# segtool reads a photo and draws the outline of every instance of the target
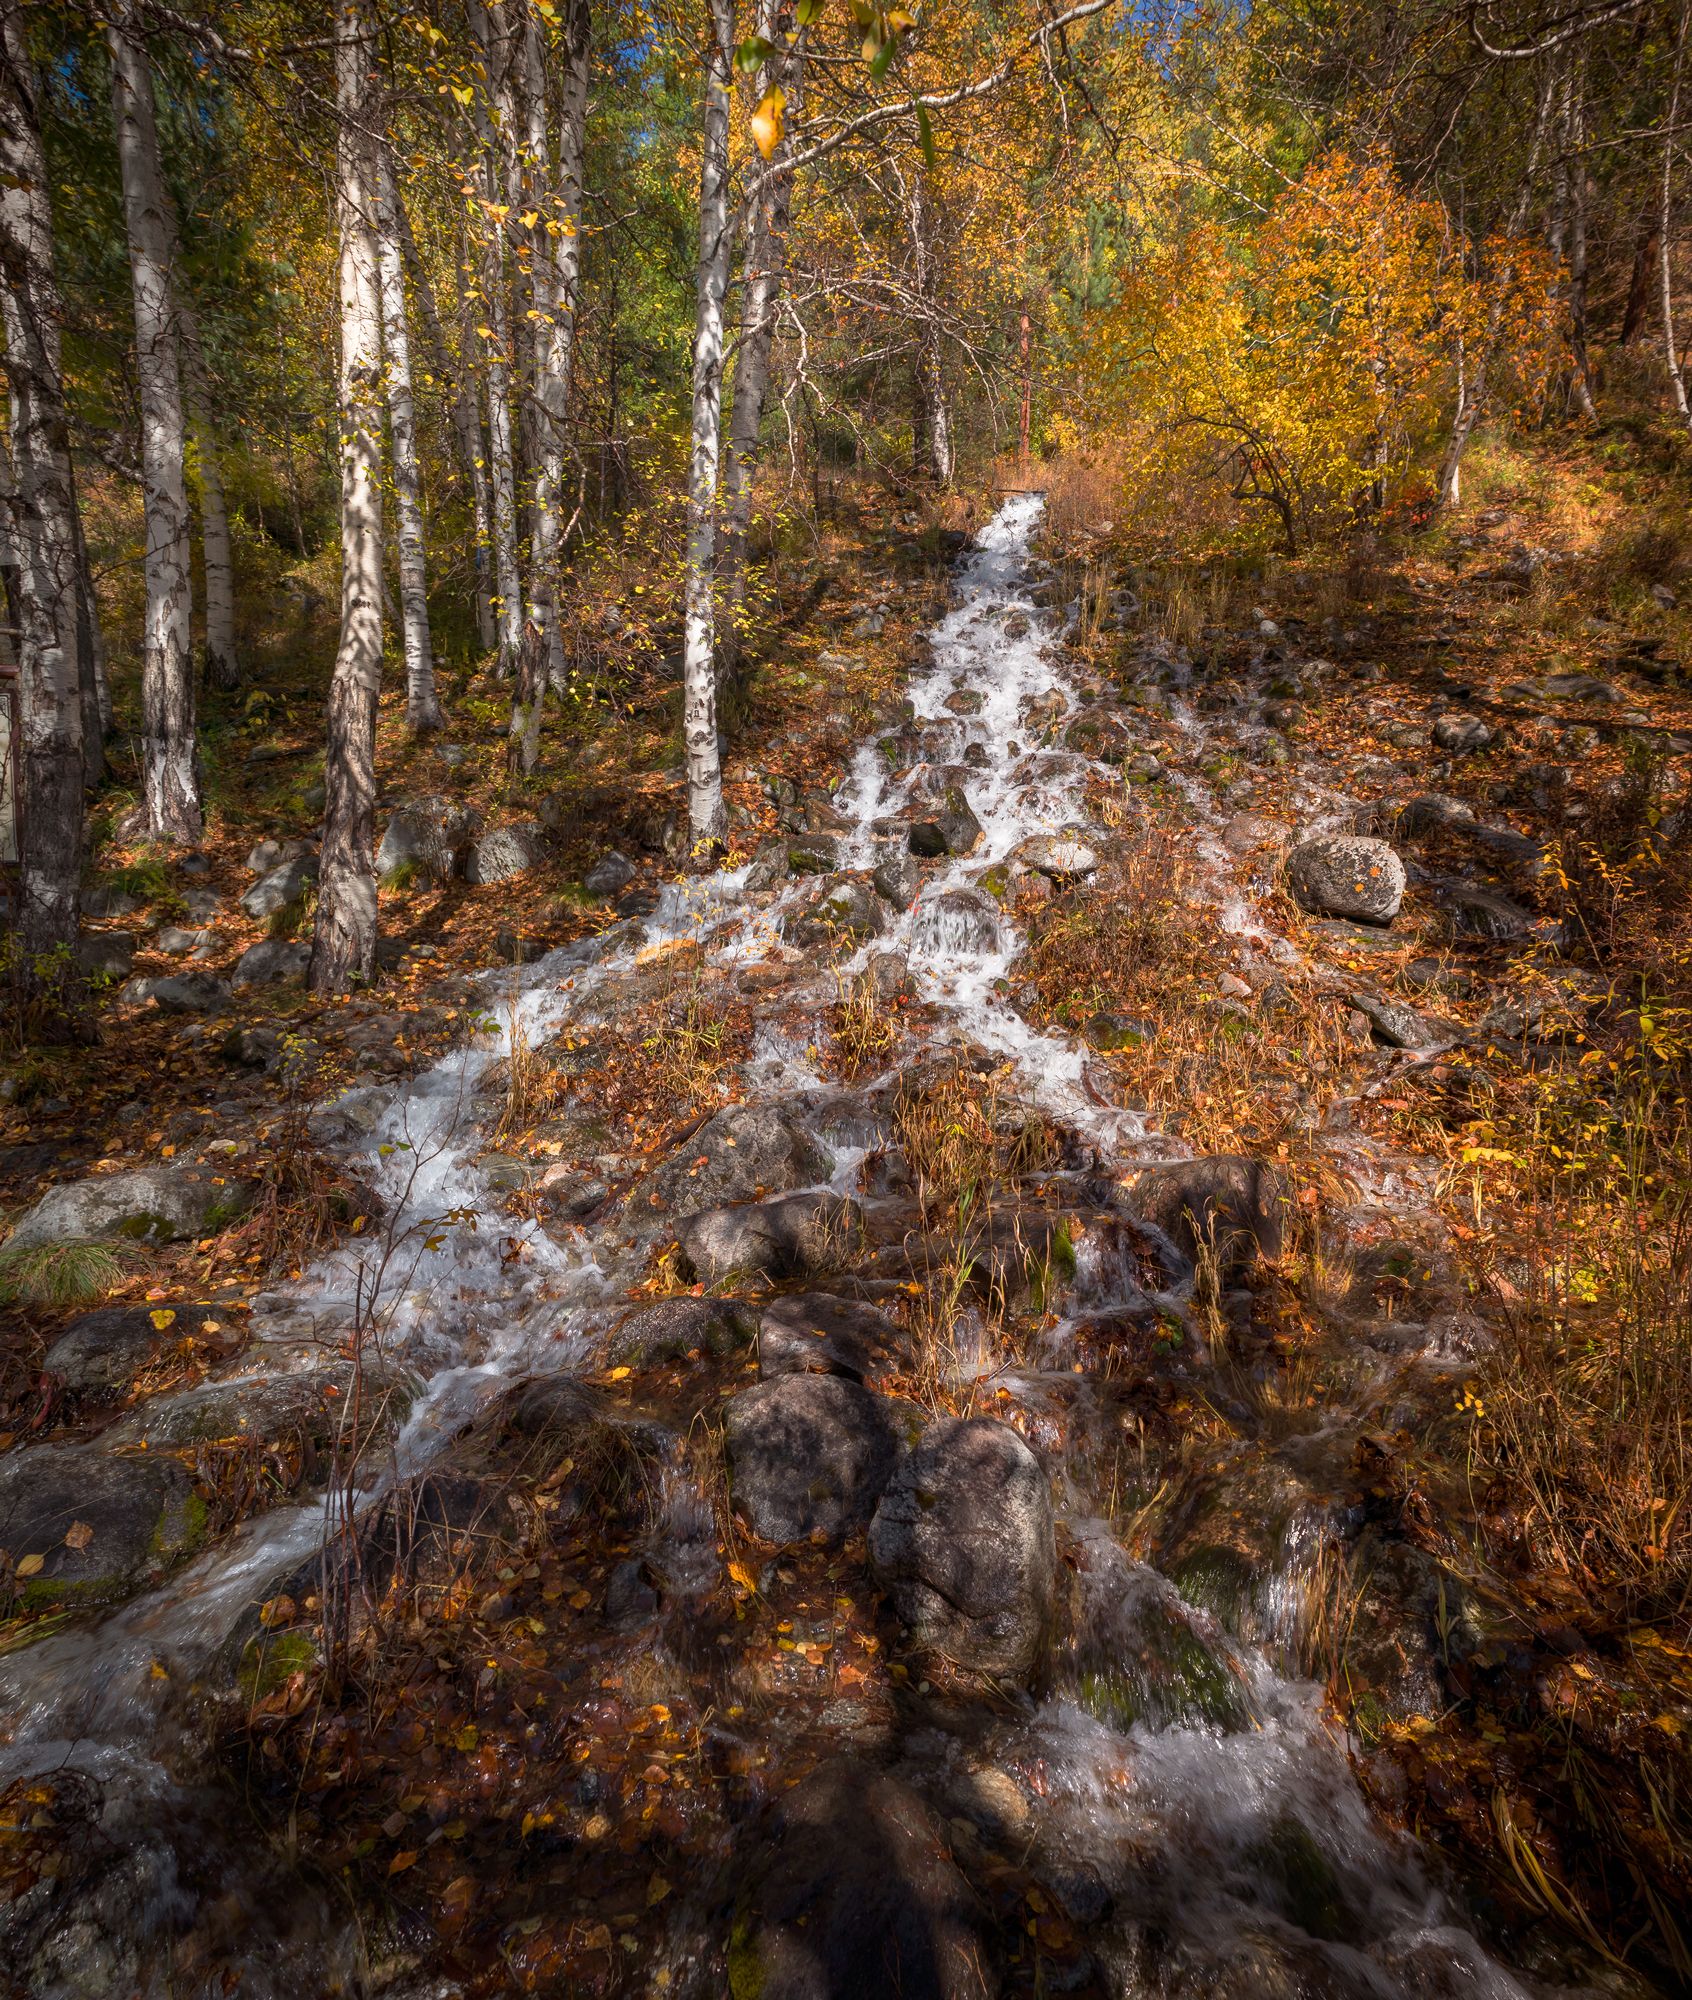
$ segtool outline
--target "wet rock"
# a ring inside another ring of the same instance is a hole
[[[1079,754],[1104,762],[1121,762],[1135,752],[1137,741],[1136,732],[1124,716],[1108,708],[1094,707],[1088,709],[1070,723],[1063,737],[1064,747]]]
[[[179,1167],[152,1167],[62,1184],[48,1190],[18,1222],[8,1242],[12,1249],[71,1240],[124,1240],[161,1243],[202,1234],[213,1207],[240,1207],[243,1192],[231,1183],[220,1187]]]
[[[659,1592],[647,1578],[643,1563],[636,1558],[618,1563],[613,1569],[606,1588],[603,1611],[607,1626],[616,1631],[636,1630],[656,1615],[660,1603]]]
[[[1293,848],[1287,859],[1287,881],[1294,898],[1305,911],[1383,924],[1388,923],[1398,914],[1406,885],[1405,866],[1396,851],[1384,841],[1359,835],[1321,834],[1307,838]]]
[[[241,908],[254,920],[263,921],[300,902],[308,889],[318,879],[319,865],[316,855],[306,852],[284,861],[269,869],[240,898]]]
[[[314,1458],[327,1454],[339,1440],[349,1449],[373,1435],[395,1430],[410,1400],[402,1383],[366,1370],[355,1411],[351,1396],[351,1370],[346,1365],[280,1375],[246,1375],[212,1380],[185,1391],[146,1402],[107,1434],[113,1446],[144,1446],[151,1451],[172,1451],[211,1441],[244,1437],[285,1445],[296,1444]]]
[[[230,985],[236,989],[276,985],[305,978],[312,950],[305,942],[282,939],[266,939],[248,948],[237,962],[230,975]]]
[[[1052,879],[1060,881],[1087,877],[1097,871],[1102,859],[1097,850],[1078,834],[1067,831],[1059,835],[1035,835],[1025,838],[1011,852],[1011,859]]]
[[[701,1351],[720,1356],[737,1351],[757,1335],[758,1313],[731,1300],[683,1297],[658,1300],[632,1311],[617,1322],[608,1345],[609,1361],[639,1367]]]
[[[0,1460],[0,1543],[17,1563],[32,1555],[42,1557],[42,1566],[24,1585],[25,1604],[108,1600],[119,1597],[190,1551],[203,1535],[207,1513],[184,1466],[170,1458],[116,1456],[94,1446],[36,1446]]]
[[[1046,1476],[1036,1456],[1013,1430],[988,1418],[936,1421],[899,1464],[874,1514],[869,1541],[873,1571],[918,1646],[975,1671],[1018,1679],[1030,1673],[1039,1657],[1051,1611],[1056,1573],[1055,1535]]]
[[[1456,755],[1472,754],[1488,748],[1495,739],[1495,732],[1477,716],[1462,714],[1446,714],[1435,719],[1432,730],[1432,740],[1436,747]]]
[[[708,1209],[685,1219],[678,1236],[681,1254],[697,1280],[714,1284],[739,1274],[761,1273],[774,1277],[803,1278],[842,1264],[852,1245],[860,1220],[856,1203],[836,1195],[819,1193],[791,1195],[766,1203]]]
[[[224,1040],[221,1052],[226,1060],[257,1070],[268,1070],[280,1059],[281,1039],[278,1030],[260,1027],[234,1029]]]
[[[838,879],[814,900],[793,927],[796,942],[822,945],[857,943],[881,933],[886,921],[883,908],[872,886],[856,876],[845,876]]]
[[[872,878],[873,887],[894,909],[906,910],[916,898],[922,885],[923,873],[918,858],[905,843],[880,843],[878,847]]]
[[[947,696],[942,705],[951,713],[962,716],[971,716],[979,714],[985,706],[985,696],[977,689],[961,689]]]
[[[309,844],[303,840],[291,838],[268,838],[257,843],[246,858],[245,866],[248,872],[256,876],[263,876],[310,853]]]
[[[1533,935],[1537,923],[1533,915],[1501,893],[1471,885],[1452,885],[1442,893],[1454,928],[1461,934],[1496,942],[1516,942]]]
[[[835,1165],[831,1154],[782,1104],[766,1101],[731,1106],[717,1113],[655,1170],[650,1185],[670,1205],[710,1206],[751,1201],[768,1194],[780,1194],[828,1180]]]
[[[891,950],[881,950],[871,955],[860,977],[860,985],[867,984],[875,1002],[883,1005],[909,998],[914,991],[907,961],[901,953]]]
[[[1240,1155],[1215,1155],[1182,1162],[1159,1163],[1140,1170],[1127,1193],[1128,1206],[1135,1215],[1155,1226],[1190,1259],[1196,1259],[1201,1246],[1214,1247],[1226,1275],[1248,1272],[1259,1253],[1270,1258],[1280,1253],[1290,1195],[1280,1175],[1265,1163]]]
[[[1539,684],[1538,692],[1546,699],[1561,701],[1582,701],[1600,704],[1613,703],[1617,698],[1616,691],[1609,683],[1590,675],[1574,672],[1546,675]]]
[[[926,900],[919,906],[911,931],[913,948],[941,960],[959,954],[994,953],[1004,942],[999,911],[991,896],[976,888],[955,888]]]
[[[793,835],[786,841],[786,849],[789,871],[796,874],[828,875],[840,868],[840,844],[836,835],[826,832]]]
[[[1404,980],[1417,991],[1433,992],[1455,998],[1467,998],[1474,990],[1474,981],[1466,974],[1450,967],[1438,958],[1419,956],[1409,961],[1403,971]]]
[[[1082,1031],[1090,1047],[1105,1052],[1118,1052],[1142,1047],[1153,1039],[1153,1031],[1149,1023],[1111,1010],[1101,1010],[1089,1018]]]
[[[758,1336],[759,1371],[766,1380],[794,1373],[819,1373],[843,1376],[856,1381],[872,1380],[908,1367],[912,1357],[911,1338],[876,1309],[861,1302],[831,1295],[810,1293],[784,1296],[763,1310]]]
[[[377,875],[385,877],[403,867],[417,868],[435,881],[446,881],[457,873],[467,843],[476,829],[476,815],[461,804],[437,795],[406,801],[395,808],[382,835],[376,857]]]
[[[634,880],[637,872],[634,863],[619,852],[613,850],[601,856],[583,877],[582,885],[586,893],[597,900],[610,900],[621,894]]]
[[[734,1505],[759,1539],[779,1545],[816,1538],[833,1542],[869,1521],[899,1454],[901,1405],[837,1376],[794,1372],[739,1393],[724,1406],[724,1425]]]
[[[1455,1023],[1429,1020],[1407,1005],[1382,996],[1358,993],[1350,996],[1352,1006],[1364,1017],[1375,1038],[1394,1048],[1413,1050],[1425,1050],[1446,1045],[1458,1038],[1462,1031]]]
[[[790,872],[788,840],[777,837],[762,842],[753,855],[745,880],[745,887],[748,892],[756,893],[769,890],[788,878]]]
[[[911,853],[924,857],[959,856],[971,853],[982,837],[982,829],[954,766],[932,766],[925,769],[911,789],[915,817],[907,836]]]
[[[737,1901],[729,1954],[729,1989],[735,2000],[877,2000],[992,2000],[1000,1988],[990,1972],[982,1912],[968,1883],[947,1852],[934,1818],[915,1791],[889,1773],[840,1762],[823,1768],[781,1798],[753,1851],[773,1857]]]
[[[1280,822],[1244,811],[1230,818],[1223,829],[1222,838],[1224,846],[1233,854],[1243,855],[1264,847],[1285,851],[1290,838],[1287,828]]]
[[[138,941],[131,933],[96,933],[79,938],[76,949],[77,969],[87,977],[116,981],[128,980],[133,968],[133,958]]]
[[[469,847],[465,863],[465,879],[473,885],[486,886],[523,874],[536,865],[544,852],[542,831],[537,825],[515,824],[492,829]]]
[[[47,1349],[43,1368],[73,1393],[90,1393],[117,1388],[133,1380],[176,1336],[168,1320],[163,1330],[155,1321],[151,1310],[141,1307],[104,1307],[79,1315]]]

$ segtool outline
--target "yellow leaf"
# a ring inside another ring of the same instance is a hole
[[[16,1575],[21,1578],[30,1578],[40,1573],[44,1567],[45,1557],[39,1553],[26,1554],[19,1561],[16,1568]]]
[[[767,161],[781,141],[786,98],[779,86],[770,88],[750,120],[751,134],[763,158]]]
[[[418,1850],[402,1850],[391,1859],[387,1872],[390,1877],[411,1867],[418,1859]]]
[[[632,1372],[630,1367],[626,1365],[620,1365],[610,1370],[608,1379],[612,1381],[619,1381],[628,1377]]]
[[[728,1563],[728,1573],[732,1580],[748,1592],[755,1593],[757,1588],[755,1572],[744,1562],[735,1560]]]
[[[479,1735],[475,1725],[467,1724],[457,1732],[454,1741],[457,1748],[463,1752],[473,1751],[477,1746]]]
[[[519,218],[522,226],[528,229],[533,229],[540,220],[539,212],[531,210],[523,213]]]
[[[171,1309],[154,1309],[149,1316],[155,1328],[162,1331],[170,1327],[176,1319],[176,1312]]]

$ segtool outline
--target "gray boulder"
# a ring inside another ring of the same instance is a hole
[[[830,944],[840,942],[855,943],[880,934],[886,925],[881,903],[871,885],[853,876],[843,876],[824,890],[799,917],[793,926],[795,939],[801,943]]]
[[[377,873],[384,877],[405,866],[417,867],[439,882],[455,875],[464,848],[475,829],[475,815],[460,804],[436,795],[401,802],[394,810],[383,833],[376,857]]]
[[[1320,834],[1305,839],[1292,849],[1287,862],[1287,884],[1294,898],[1305,911],[1380,924],[1389,923],[1399,911],[1407,882],[1403,860],[1386,841],[1360,835]]]
[[[134,1004],[152,1003],[165,1013],[178,1014],[218,1012],[230,1002],[230,987],[222,980],[209,972],[190,972],[156,978],[132,979],[124,988],[121,997]]]
[[[679,1232],[679,1250],[697,1280],[714,1284],[738,1275],[760,1273],[779,1278],[804,1278],[842,1265],[861,1222],[856,1203],[831,1193],[793,1194],[765,1203],[711,1208],[686,1218]]]
[[[269,986],[304,978],[310,961],[310,947],[303,942],[283,939],[267,939],[254,944],[243,953],[230,975],[230,983],[235,989]]]
[[[878,846],[871,880],[876,892],[897,910],[907,910],[918,895],[923,879],[923,872],[919,861],[905,842],[896,843],[882,842]]]
[[[138,939],[131,933],[95,933],[79,938],[76,949],[76,961],[79,970],[87,977],[111,980],[126,980],[130,975]]]
[[[508,825],[491,830],[470,846],[465,865],[465,877],[472,885],[490,885],[519,875],[536,865],[543,853],[542,829],[533,825]]]
[[[793,834],[785,842],[789,872],[797,874],[831,874],[840,867],[840,842],[834,834],[824,831]]]
[[[922,902],[912,923],[912,948],[940,958],[948,958],[956,954],[993,953],[1003,944],[1003,933],[998,906],[987,892],[973,888],[955,888]]]
[[[962,784],[962,767],[940,765],[925,767],[912,787],[913,820],[908,833],[909,851],[922,857],[959,856],[971,853],[982,837],[982,829]]]
[[[142,1307],[105,1307],[79,1315],[45,1352],[44,1371],[62,1381],[69,1391],[86,1393],[112,1389],[129,1383],[176,1337],[172,1327],[160,1328],[149,1309]]]
[[[163,926],[155,934],[152,941],[154,949],[168,956],[184,956],[201,950],[211,942],[211,933],[206,930],[190,930],[175,926]]]
[[[680,1359],[697,1350],[722,1357],[746,1345],[757,1329],[757,1311],[731,1300],[712,1298],[670,1297],[635,1309],[617,1320],[608,1344],[609,1361],[634,1366]]]
[[[235,1185],[214,1186],[210,1177],[197,1179],[181,1168],[151,1167],[57,1185],[46,1192],[15,1226],[8,1244],[14,1248],[76,1240],[129,1240],[160,1243],[200,1235],[212,1209],[241,1199]]]
[[[597,900],[610,900],[621,894],[634,880],[636,875],[635,864],[619,852],[610,851],[600,857],[583,877],[583,889]]]
[[[302,900],[308,887],[317,881],[319,869],[318,857],[309,853],[302,853],[275,866],[261,876],[240,898],[241,908],[253,919],[263,921]]]
[[[30,1556],[43,1557],[42,1568],[24,1584],[25,1603],[99,1602],[121,1597],[189,1552],[203,1533],[206,1508],[196,1497],[188,1471],[172,1457],[113,1456],[93,1446],[40,1446],[11,1454],[0,1463],[0,1543],[17,1563]]]
[[[731,1106],[718,1112],[654,1171],[650,1186],[668,1203],[701,1206],[753,1201],[767,1194],[779,1194],[827,1181],[835,1164],[830,1152],[783,1106],[768,1101]]]
[[[1432,739],[1437,747],[1453,754],[1464,755],[1484,750],[1495,741],[1495,732],[1478,717],[1464,714],[1450,714],[1438,717],[1433,724]]]
[[[1462,1029],[1451,1022],[1430,1020],[1408,1005],[1385,997],[1360,992],[1350,996],[1351,1003],[1368,1021],[1376,1039],[1396,1048],[1411,1050],[1426,1050],[1449,1045],[1461,1036]]]
[[[1056,1577],[1055,1533],[1046,1476],[1036,1456],[1015,1432],[990,1418],[936,1421],[897,1467],[877,1507],[868,1538],[872,1568],[918,1646],[982,1673],[1022,1680],[1032,1671],[1040,1655],[1051,1613]]]
[[[778,1299],[763,1310],[758,1337],[759,1371],[766,1380],[797,1373],[817,1373],[843,1376],[860,1382],[905,1369],[912,1360],[911,1339],[882,1313],[860,1301],[823,1294],[793,1294]]]
[[[1009,858],[1054,880],[1083,878],[1097,872],[1101,859],[1098,851],[1079,834],[1067,831],[1056,835],[1033,835],[1026,838],[1013,849]]]
[[[900,1441],[895,1419],[901,1407],[847,1380],[809,1373],[788,1375],[741,1392],[724,1405],[724,1422],[734,1504],[758,1539],[778,1545],[817,1538],[832,1542],[868,1522],[896,1461]]]
[[[1277,1256],[1283,1241],[1290,1195],[1280,1175],[1264,1163],[1243,1155],[1216,1155],[1183,1162],[1158,1163],[1141,1170],[1127,1194],[1130,1212],[1154,1226],[1189,1259],[1196,1259],[1201,1248],[1214,1247],[1226,1275],[1239,1275],[1248,1270],[1258,1255]]]
[[[262,876],[310,853],[308,842],[295,838],[268,838],[257,843],[246,858],[247,871],[256,876]]]
[[[1532,914],[1503,894],[1476,886],[1452,885],[1443,892],[1455,930],[1462,934],[1494,942],[1519,942],[1533,935],[1538,925]]]
[[[1596,677],[1576,672],[1547,675],[1539,684],[1541,694],[1547,699],[1581,701],[1602,704],[1614,703],[1617,698],[1615,689],[1608,683]]]

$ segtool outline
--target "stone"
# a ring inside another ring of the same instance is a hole
[[[788,1195],[769,1202],[710,1208],[686,1218],[679,1232],[679,1247],[684,1260],[698,1281],[714,1284],[736,1276],[760,1273],[777,1278],[804,1278],[844,1263],[862,1223],[859,1209],[850,1199],[826,1193]]]
[[[791,835],[786,843],[789,872],[797,874],[828,875],[840,868],[840,842],[833,834],[824,831]]]
[[[612,850],[601,856],[583,877],[583,887],[587,894],[597,900],[611,900],[623,892],[635,879],[637,870],[634,863],[618,851]]]
[[[934,1816],[915,1791],[888,1771],[845,1760],[821,1768],[779,1798],[758,1838],[744,1850],[759,1857],[759,1872],[737,1899],[728,1962],[728,1994],[736,2000],[994,2000],[1000,1986],[990,1973],[985,1910],[950,1855]]]
[[[151,1003],[165,1013],[178,1014],[219,1012],[230,1002],[231,990],[224,981],[207,972],[190,973],[155,978],[132,979],[123,989],[122,997],[135,1004]]]
[[[1533,935],[1537,922],[1530,913],[1501,893],[1470,885],[1454,885],[1443,892],[1454,927],[1459,933],[1494,942],[1517,942]]]
[[[1462,1030],[1453,1023],[1429,1020],[1411,1007],[1386,997],[1360,992],[1350,996],[1351,1005],[1362,1015],[1374,1038],[1391,1047],[1412,1050],[1426,1050],[1449,1045],[1461,1036]]]
[[[910,1337],[871,1305],[829,1294],[803,1293],[781,1297],[763,1309],[757,1338],[759,1374],[767,1380],[794,1373],[826,1373],[864,1382],[909,1368],[913,1355]]]
[[[783,1104],[764,1101],[730,1106],[712,1116],[692,1137],[657,1166],[649,1185],[668,1205],[710,1206],[749,1201],[827,1182],[834,1170],[834,1157]]]
[[[1191,1261],[1195,1261],[1201,1249],[1213,1246],[1226,1275],[1244,1275],[1259,1255],[1274,1257],[1281,1250],[1290,1196],[1281,1176],[1266,1164],[1244,1155],[1210,1155],[1183,1162],[1157,1163],[1140,1170],[1127,1192],[1127,1206],[1135,1216],[1153,1225]]]
[[[1608,683],[1594,676],[1575,672],[1547,675],[1539,684],[1539,693],[1546,699],[1562,701],[1583,701],[1602,704],[1613,703],[1617,698],[1615,689]]]
[[[911,925],[912,948],[940,960],[962,955],[994,954],[1003,946],[1003,930],[998,906],[990,894],[979,888],[962,887],[946,890],[920,904]]]
[[[241,907],[253,920],[262,921],[300,902],[308,889],[318,878],[319,864],[316,855],[302,853],[268,870],[240,898]]]
[[[1067,831],[1058,835],[1033,835],[1024,839],[1012,850],[1009,858],[1056,881],[1084,878],[1096,872],[1102,862],[1098,851],[1077,833]]]
[[[535,825],[514,824],[496,828],[485,834],[470,846],[465,864],[465,879],[473,885],[486,886],[521,875],[537,864],[543,851],[541,830]]]
[[[779,1545],[810,1540],[833,1542],[868,1523],[896,1462],[900,1441],[897,1420],[902,1406],[849,1380],[829,1375],[796,1372],[762,1383],[730,1398],[723,1411],[733,1504],[758,1539]]]
[[[18,1248],[76,1240],[130,1240],[160,1244],[202,1234],[213,1208],[242,1205],[244,1193],[232,1182],[216,1187],[210,1178],[193,1178],[185,1168],[159,1166],[64,1183],[49,1189],[16,1224],[7,1247]]]
[[[130,1382],[178,1335],[171,1321],[162,1330],[147,1307],[104,1307],[79,1315],[47,1349],[43,1368],[73,1393],[90,1393],[114,1389]]]
[[[1082,1031],[1090,1047],[1105,1053],[1121,1052],[1142,1047],[1153,1039],[1153,1029],[1148,1023],[1112,1010],[1100,1010],[1089,1017]]]
[[[263,1027],[243,1027],[231,1031],[224,1041],[221,1051],[225,1060],[253,1069],[268,1070],[280,1059],[281,1037],[277,1030]]]
[[[661,1361],[681,1359],[698,1350],[722,1357],[743,1347],[757,1334],[758,1312],[729,1299],[678,1297],[655,1300],[624,1315],[613,1329],[607,1351],[611,1363],[640,1367]]]
[[[907,837],[911,853],[924,857],[959,856],[971,853],[982,837],[982,829],[953,766],[928,766],[912,788],[914,818]]]
[[[1308,912],[1383,924],[1390,923],[1400,909],[1407,879],[1403,860],[1387,842],[1362,835],[1320,834],[1303,839],[1289,854],[1286,866],[1288,887],[1299,906]]]
[[[107,1434],[111,1444],[169,1452],[212,1441],[245,1436],[276,1444],[295,1444],[320,1459],[342,1439],[350,1448],[374,1433],[396,1429],[410,1401],[395,1380],[367,1365],[356,1406],[352,1400],[350,1366],[342,1364],[267,1375],[250,1374],[211,1380],[181,1392],[144,1402]],[[352,1420],[355,1410],[358,1418],[356,1436]]]
[[[96,920],[119,919],[133,915],[142,908],[142,901],[128,892],[105,886],[98,886],[83,892],[80,901],[80,908],[85,917]]]
[[[375,857],[378,876],[388,877],[403,867],[416,867],[436,881],[447,881],[458,871],[466,845],[476,829],[476,815],[459,803],[439,796],[428,796],[403,802],[394,809],[385,828]]]
[[[1452,754],[1461,755],[1473,754],[1489,747],[1495,741],[1495,732],[1477,716],[1463,714],[1446,714],[1435,719],[1432,729],[1432,739],[1435,746]]]
[[[1018,1681],[1029,1676],[1040,1657],[1051,1615],[1056,1577],[1055,1535],[1047,1479],[1040,1462],[1016,1432],[990,1418],[936,1421],[897,1466],[870,1523],[869,1548],[873,1572],[918,1646],[965,1668]]]
[[[876,892],[894,908],[901,911],[909,908],[918,895],[924,878],[919,860],[906,843],[879,842],[871,880]]]
[[[175,926],[166,925],[157,931],[152,940],[153,948],[163,954],[170,956],[183,956],[195,951],[210,941],[210,933],[203,930],[189,930]]]
[[[1223,827],[1222,842],[1231,854],[1244,855],[1262,846],[1284,851],[1289,841],[1288,831],[1282,823],[1256,814],[1242,812],[1232,816]]]
[[[884,931],[886,921],[880,901],[870,884],[856,877],[843,876],[820,894],[796,920],[792,931],[797,942],[818,944],[859,943]]]
[[[259,876],[272,872],[276,868],[309,853],[309,843],[297,838],[268,838],[257,843],[247,856],[245,865],[249,873]]]
[[[192,1550],[204,1533],[206,1510],[185,1467],[171,1457],[116,1456],[90,1445],[41,1446],[10,1453],[0,1464],[0,1542],[16,1564],[33,1555],[43,1558],[41,1569],[24,1584],[24,1603],[98,1603],[121,1597]]]
[[[132,933],[90,933],[79,939],[76,948],[76,962],[79,970],[87,977],[120,982],[130,976],[138,940]]]
[[[224,910],[225,898],[215,890],[203,889],[189,889],[183,894],[182,903],[191,922],[196,926],[203,926],[212,922]]]
[[[310,960],[310,946],[303,942],[278,938],[263,940],[248,948],[237,962],[230,975],[230,985],[237,989],[268,986],[304,979]]]
[[[790,871],[787,839],[776,837],[761,842],[748,865],[744,883],[745,890],[754,893],[769,890],[788,878]]]

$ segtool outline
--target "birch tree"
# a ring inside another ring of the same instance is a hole
[[[415,733],[441,728],[442,717],[437,696],[427,597],[426,535],[417,447],[417,431],[403,265],[391,155],[383,148],[379,164],[377,231],[385,371],[395,508],[408,727]]]
[[[205,589],[205,637],[204,656],[207,679],[215,686],[227,690],[238,687],[241,677],[235,635],[233,559],[219,443],[197,320],[187,302],[179,300],[186,387],[200,484],[202,554]]]
[[[19,908],[17,924],[25,989],[42,984],[52,955],[69,951],[75,942],[83,841],[83,629],[79,611],[83,588],[60,355],[61,309],[54,269],[53,218],[39,124],[38,83],[27,50],[22,0],[0,0],[0,310],[4,319],[11,423],[20,617],[21,706]]]
[[[381,306],[376,233],[378,178],[370,127],[373,99],[369,21],[361,0],[341,0],[335,31],[337,131],[336,188],[340,338],[340,519],[342,556],[340,637],[328,701],[325,821],[309,985],[318,994],[336,994],[374,977],[377,936],[377,889],[374,855],[375,743],[383,642],[383,516],[381,482]]]
[[[134,0],[123,0],[107,30],[112,72],[112,100],[132,282],[146,536],[142,693],[142,774],[146,830],[157,840],[188,844],[199,841],[203,824],[195,741],[195,695],[191,643],[191,527],[186,484],[186,441],[178,317],[174,297],[175,228],[159,157],[151,69]]]

